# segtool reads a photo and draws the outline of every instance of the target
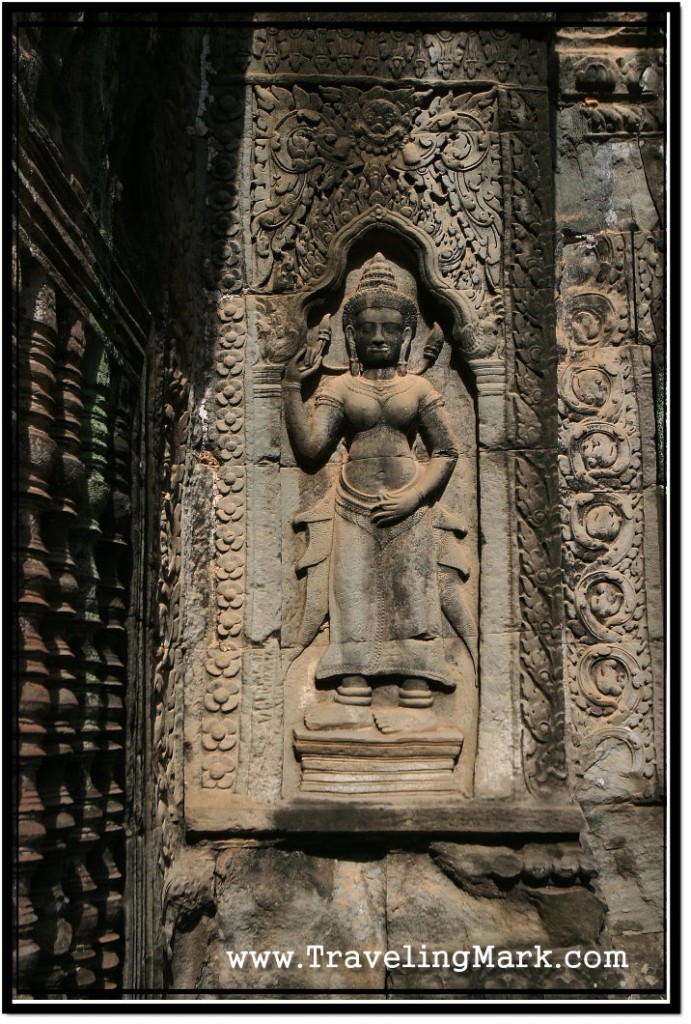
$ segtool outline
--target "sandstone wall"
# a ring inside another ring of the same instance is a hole
[[[484,993],[659,993],[664,987],[664,689],[660,539],[664,458],[664,32],[652,14],[619,14],[585,25],[527,13],[518,20],[449,14],[445,26],[390,16],[207,18],[181,25],[142,16],[133,28],[98,15],[51,28],[38,16],[17,19],[16,409],[19,603],[18,991],[68,994],[152,990],[180,996],[353,990],[390,998],[412,991],[481,999]],[[342,448],[317,472],[305,466],[286,433],[280,390],[286,362],[332,313],[328,374],[348,363],[339,314],[364,262],[381,248],[420,305],[418,340],[443,337],[424,373],[446,400],[461,452],[443,501],[464,521],[464,598],[479,624],[476,652],[448,629],[444,642],[463,682],[455,694],[434,695],[440,730],[460,730],[463,744],[437,787],[420,788],[421,746],[399,793],[359,779],[344,786],[310,793],[300,748],[310,706],[332,700],[313,680],[329,631],[299,641],[308,583],[294,568],[306,549],[294,516],[324,498],[338,475]],[[226,950],[296,950],[313,943],[335,951],[549,947],[558,963],[570,947],[600,952],[599,967],[511,969],[507,961],[466,971],[375,966],[254,970],[232,968]],[[624,950],[629,966],[606,966],[607,950]]]

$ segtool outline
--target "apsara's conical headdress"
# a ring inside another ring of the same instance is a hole
[[[354,327],[355,318],[365,308],[394,308],[402,314],[404,327],[411,327],[411,342],[417,328],[417,312],[415,304],[411,298],[399,288],[391,265],[382,253],[377,253],[364,264],[361,276],[356,290],[346,302],[343,311],[343,326],[345,332],[351,371],[352,375],[358,375],[361,369],[355,350],[354,343],[348,340],[348,326]],[[405,374],[410,348],[409,343],[398,364],[398,373]]]

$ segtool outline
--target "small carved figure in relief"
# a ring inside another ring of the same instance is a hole
[[[624,595],[619,587],[614,582],[607,580],[599,580],[590,586],[587,592],[588,603],[591,611],[599,621],[605,623],[618,615],[624,603]]]
[[[575,395],[584,405],[595,408],[602,408],[607,402],[610,396],[611,386],[609,378],[605,372],[595,367],[588,367],[573,374],[573,389]]]
[[[615,540],[621,531],[621,518],[616,508],[610,503],[594,503],[589,507],[584,520],[585,529],[589,536],[598,541],[609,542]]]
[[[626,556],[634,542],[635,510],[637,501],[633,500],[633,496],[622,493],[618,495],[592,491],[578,496],[571,511],[571,528],[573,536],[582,552],[581,557],[590,562],[597,558],[603,559],[603,566],[613,567]],[[626,590],[625,586],[619,578],[618,583]],[[589,578],[588,585],[594,581]]]
[[[601,693],[606,696],[619,697],[625,689],[628,679],[626,667],[614,657],[596,659],[591,670],[594,684]]]
[[[581,447],[582,456],[586,467],[590,470],[611,468],[616,461],[619,453],[617,444],[615,439],[602,432],[593,431],[584,438]]]
[[[351,372],[323,377],[313,404],[302,403],[302,382],[320,369],[322,353],[329,340],[328,324],[319,332],[317,346],[304,348],[287,363],[284,381],[284,407],[288,434],[298,458],[308,465],[325,461],[342,438],[348,450],[335,488],[315,507],[295,518],[296,526],[308,526],[309,546],[297,569],[307,569],[308,585],[300,644],[306,647],[328,615],[329,644],[316,669],[316,680],[333,681],[336,701],[309,708],[305,721],[310,729],[375,724],[383,732],[434,727],[433,688],[455,690],[458,670],[445,656],[442,620],[444,614],[476,660],[476,632],[459,588],[468,575],[459,545],[465,531],[457,518],[438,505],[437,498],[457,465],[457,449],[441,395],[422,375],[406,371],[417,323],[417,309],[412,299],[398,288],[393,271],[380,253],[365,264],[358,287],[343,306],[343,324]],[[372,705],[373,685],[397,683],[398,706]],[[419,433],[429,457],[419,462],[412,447]],[[432,361],[427,344],[424,368]]]
[[[636,597],[630,582],[623,575],[613,568],[598,570],[581,578],[575,589],[576,608],[580,619],[589,634],[601,640],[616,640],[621,629],[626,627],[635,609]]]

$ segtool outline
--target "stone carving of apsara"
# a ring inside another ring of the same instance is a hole
[[[307,647],[328,615],[329,644],[317,667],[316,679],[335,683],[335,703],[318,707],[324,725],[362,724],[362,713],[353,709],[371,706],[374,685],[395,683],[398,687],[398,708],[373,708],[376,723],[386,731],[420,727],[434,699],[433,689],[452,691],[458,683],[458,670],[444,654],[443,616],[465,643],[475,664],[477,639],[475,625],[463,599],[462,584],[469,577],[460,543],[465,531],[458,518],[440,506],[438,498],[457,463],[457,448],[441,395],[423,375],[406,371],[417,323],[416,303],[398,287],[392,268],[380,253],[365,263],[357,289],[344,301],[343,324],[350,365],[349,372],[322,377],[313,404],[303,403],[301,382],[319,370],[330,330],[322,329],[318,346],[303,349],[287,363],[284,381],[284,407],[289,438],[300,461],[314,465],[328,458],[342,438],[347,451],[336,485],[318,505],[296,516],[295,526],[308,528],[309,545],[297,568],[307,572],[308,585],[299,646]],[[416,458],[412,445],[419,434],[429,456],[424,462]]]

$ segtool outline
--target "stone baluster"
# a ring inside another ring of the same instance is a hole
[[[41,516],[50,503],[50,481],[57,447],[51,435],[53,423],[54,359],[56,328],[55,291],[39,267],[24,268],[19,306],[16,378],[17,444],[17,512],[16,577],[18,604],[16,678],[18,714],[17,752],[19,763],[17,801],[17,847],[18,851],[17,900],[18,925],[17,976],[19,990],[31,985],[41,950],[34,931],[39,918],[36,908],[45,879],[40,869],[43,861],[42,848],[46,833],[44,808],[36,782],[46,757],[46,719],[50,712],[48,652],[44,637],[44,618],[48,605],[46,594],[51,579],[47,561],[48,554],[41,532]]]
[[[109,822],[104,840],[97,844],[89,858],[89,873],[98,888],[93,899],[98,911],[98,932],[96,956],[93,964],[96,975],[96,988],[105,991],[114,991],[119,987],[123,952],[123,941],[122,872],[116,859],[113,847],[117,845],[118,853],[124,855],[121,824],[113,828]]]
[[[101,519],[101,536],[96,547],[96,560],[100,580],[98,590],[100,614],[103,625],[97,636],[104,672],[103,684],[107,700],[106,723],[108,750],[99,756],[99,789],[103,796],[106,821],[104,840],[93,853],[99,885],[98,899],[101,922],[99,933],[100,964],[99,985],[105,988],[114,987],[120,961],[122,897],[117,885],[121,877],[116,861],[124,852],[123,752],[124,744],[124,694],[127,675],[127,641],[126,624],[131,566],[129,534],[131,514],[131,479],[130,462],[133,443],[131,385],[123,375],[112,387],[113,406],[111,410],[110,452],[112,489]]]
[[[62,885],[65,857],[75,830],[74,803],[65,779],[66,771],[73,755],[76,735],[73,720],[77,710],[75,691],[75,656],[65,638],[75,617],[78,584],[75,575],[76,566],[71,552],[70,529],[77,519],[77,509],[84,500],[85,467],[79,457],[82,413],[81,378],[85,342],[81,323],[69,307],[59,316],[59,333],[56,354],[56,385],[54,415],[54,437],[58,446],[52,480],[52,502],[42,519],[49,552],[48,560],[51,576],[49,590],[50,608],[46,614],[51,711],[47,724],[50,740],[49,753],[42,776],[40,790],[46,813],[47,839],[44,846],[45,868],[49,882],[45,892],[39,927],[42,937],[42,948],[50,951],[50,970],[42,978],[42,983],[51,988],[61,988],[65,982],[66,957],[72,942],[71,909]]]
[[[66,867],[65,888],[74,903],[73,918],[74,935],[70,955],[73,985],[81,989],[96,985],[99,960],[95,945],[99,926],[98,887],[88,869],[89,855],[98,843],[105,825],[105,812],[98,786],[94,782],[93,773],[99,771],[99,757],[108,754],[106,690],[103,685],[103,663],[95,642],[95,635],[101,627],[98,599],[99,578],[95,557],[96,545],[101,533],[99,518],[108,500],[110,489],[107,479],[108,461],[108,429],[109,365],[100,341],[87,337],[84,367],[82,453],[86,474],[83,502],[73,529],[73,550],[79,587],[71,644],[75,657],[75,689],[77,700],[75,755],[70,766],[69,785],[75,804],[75,831],[71,845],[71,857]]]

